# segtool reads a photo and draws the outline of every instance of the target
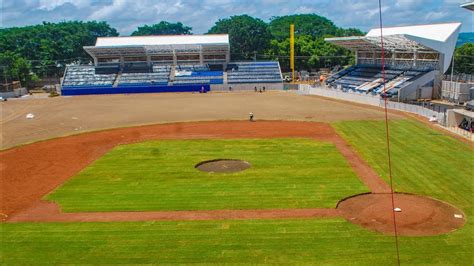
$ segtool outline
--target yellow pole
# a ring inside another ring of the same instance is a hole
[[[294,58],[295,60],[294,47],[294,24],[291,24],[290,27],[290,66],[292,81],[294,84],[295,80],[295,65]]]

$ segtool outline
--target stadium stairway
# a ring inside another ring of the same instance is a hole
[[[224,71],[223,74],[223,84],[228,84],[228,80],[227,71]]]
[[[118,72],[113,84],[113,87],[117,87],[120,81],[121,76],[122,74],[122,70],[121,70]]]
[[[173,65],[171,67],[169,78],[169,85],[173,85],[174,78],[175,78],[176,67],[177,66]]]

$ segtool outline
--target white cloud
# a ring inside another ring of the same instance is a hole
[[[337,25],[343,27],[355,27],[366,31],[378,25],[378,0],[302,0],[296,1],[274,0],[111,0],[1,0],[2,4],[2,26],[6,27],[36,24],[46,21],[56,22],[66,20],[105,20],[112,26],[118,29],[121,34],[129,34],[139,26],[145,24],[153,24],[163,20],[174,22],[181,22],[192,27],[194,33],[201,33],[205,32],[219,19],[228,17],[233,15],[246,14],[268,21],[272,16],[279,16],[300,13],[315,13],[329,18]],[[422,24],[449,21],[460,21],[464,23],[463,31],[472,30],[472,13],[458,7],[463,0],[385,0],[383,3],[384,25],[395,25]]]
[[[86,6],[91,4],[91,0],[39,0],[39,2],[38,9],[42,10],[51,11],[58,7],[59,7],[67,3],[71,4],[79,8],[83,8]]]

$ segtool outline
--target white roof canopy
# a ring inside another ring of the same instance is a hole
[[[98,57],[119,56],[124,55],[131,56],[154,55],[181,53],[198,53],[201,51],[229,51],[229,38],[228,34],[211,34],[207,35],[171,35],[149,36],[110,37],[98,37],[95,46],[84,46],[85,51],[94,57]]]
[[[393,52],[437,52],[444,55],[444,72],[448,69],[459,33],[461,23],[445,23],[441,24],[419,25],[414,26],[386,27],[382,28],[383,34],[384,48]],[[355,51],[374,51],[381,50],[380,28],[370,30],[365,36],[344,37],[336,38],[327,38],[324,40]]]
[[[461,5],[462,8],[465,8],[469,10],[474,11],[474,2],[472,1],[470,2],[469,2],[462,4]]]
[[[229,38],[228,34],[210,34],[208,35],[169,35],[147,36],[139,36],[117,37],[99,37],[96,42],[95,47],[108,47],[131,46],[147,46],[176,45],[199,44],[197,45],[208,44],[214,44],[229,45]]]

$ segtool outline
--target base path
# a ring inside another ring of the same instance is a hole
[[[368,163],[363,160],[361,156],[351,148],[349,144],[339,136],[335,136],[332,141],[338,149],[348,162],[361,181],[369,188],[372,193],[390,193],[391,191],[390,186],[370,167]]]
[[[103,222],[136,221],[146,221],[165,220],[169,221],[178,220],[215,220],[238,219],[272,219],[295,218],[326,218],[341,217],[340,211],[336,209],[279,209],[257,210],[214,210],[192,211],[161,211],[117,212],[92,212],[70,213],[62,213],[56,203],[40,201],[25,211],[11,217],[8,222]]]

